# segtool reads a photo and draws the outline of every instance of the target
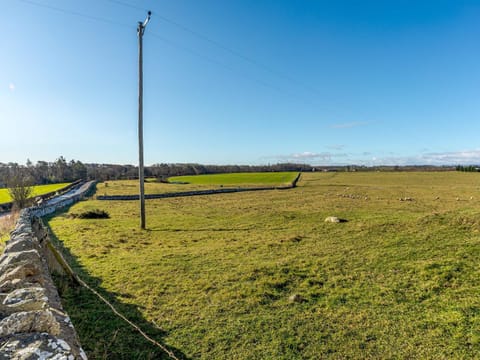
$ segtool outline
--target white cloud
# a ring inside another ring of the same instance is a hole
[[[382,156],[373,156],[370,161],[363,159],[354,160],[351,162],[361,165],[426,165],[440,166],[447,165],[480,165],[480,149],[476,149],[474,150],[470,150],[446,152],[438,152],[422,153],[418,155],[402,156],[401,155],[380,157]]]
[[[289,158],[294,159],[311,160],[315,159],[324,160],[330,160],[335,157],[344,157],[348,156],[347,154],[343,153],[335,153],[325,152],[321,153],[303,152],[304,153],[299,153],[290,155]]]
[[[318,153],[306,151],[299,153],[295,153],[288,155],[279,155],[271,157],[279,161],[286,162],[311,162],[319,160],[325,162],[330,162],[334,158],[343,157],[343,158],[348,156],[348,154],[342,153],[336,153],[326,152]]]
[[[312,165],[354,165],[377,166],[382,165],[393,166],[422,165],[445,166],[460,165],[480,165],[480,149],[446,152],[439,152],[419,153],[416,155],[403,155],[386,152],[382,153],[369,152],[353,153],[327,152],[316,153],[308,151],[286,155],[280,155],[268,157],[268,159],[274,159],[281,162],[308,163]]]
[[[15,91],[15,84],[13,83],[9,83],[9,86],[8,87],[11,92]]]
[[[316,153],[310,152],[307,151],[307,152],[292,154],[291,157],[297,159],[313,159],[317,158],[322,155]]]
[[[480,164],[480,150],[476,149],[477,150],[469,150],[454,152],[440,152],[426,153],[421,155],[420,158],[427,160],[431,163],[434,164],[438,163],[443,164]]]

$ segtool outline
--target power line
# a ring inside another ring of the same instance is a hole
[[[113,3],[127,7],[134,9],[136,9],[144,12],[146,11],[150,11],[145,8],[134,5],[131,4],[123,1],[117,0],[106,0],[108,1],[112,3]],[[157,14],[154,15],[157,17]]]
[[[218,65],[234,73],[236,73],[256,83],[301,100],[313,106],[318,105],[292,92],[254,77],[245,72],[240,71],[229,65],[184,46],[178,44],[173,41],[151,31],[149,34],[176,48],[213,63]],[[70,15],[108,24],[133,29],[131,25],[114,21],[109,19],[90,15],[76,11],[40,3],[32,0],[17,0],[19,1],[28,4],[59,12]],[[246,60],[249,58],[223,45],[181,25],[164,17],[156,15],[156,16],[161,18],[183,28],[193,34],[197,33],[197,36],[204,38],[206,40],[218,45],[233,54],[237,53],[238,55]],[[117,0],[107,0],[107,1],[139,10],[144,11],[143,8]],[[256,63],[254,59],[249,62]]]
[[[245,55],[238,51],[215,40],[176,21],[170,19],[162,15],[155,13],[156,18],[158,18],[175,26],[221,49],[231,54],[270,73],[295,83],[312,92],[318,93],[318,90],[311,86],[285,73],[273,69],[269,66],[250,57]],[[148,10],[120,0],[106,0],[112,3],[131,8],[144,11]]]
[[[150,31],[149,35],[154,37],[170,45],[171,46],[198,57],[205,60],[221,66],[229,71],[234,72],[250,79],[251,80],[256,82],[264,86],[272,88],[279,91],[282,91],[282,89],[263,81],[253,77],[230,66],[226,64],[211,57],[205,55],[192,49],[178,44],[160,35]]]
[[[100,17],[90,15],[82,13],[76,11],[68,10],[67,9],[49,5],[30,0],[17,0],[19,1],[28,4],[36,6],[63,13],[92,20],[105,23],[112,25],[133,28],[132,26],[127,24],[118,22],[108,19]]]
[[[308,90],[317,93],[319,92],[312,87],[304,84],[298,80],[286,74],[273,70],[268,66],[257,61],[231,48],[226,46],[221,43],[206,36],[197,31],[191,29],[178,22],[177,22],[155,12],[155,17],[165,21],[203,40],[208,42],[221,49],[239,58],[275,75],[286,79],[302,86]],[[291,96],[300,97],[294,93],[293,93],[249,75],[210,57],[204,55],[187,47],[179,45],[172,41],[164,37],[153,32],[150,32],[151,35],[177,48],[196,56],[221,66],[233,72],[241,75],[263,86],[271,88],[280,92],[284,92]],[[123,6],[141,11],[147,11],[147,9],[119,0],[106,0],[109,2]],[[301,99],[304,101],[309,102],[303,98]]]
[[[150,35],[176,48],[213,63],[221,66],[231,71],[239,74],[266,87],[274,89],[278,91],[282,91],[282,89],[261,80],[254,78],[227,65],[219,61],[184,46],[178,44],[160,35],[153,32],[149,32]],[[181,24],[155,13],[155,17],[161,19],[174,25],[223,49],[245,60],[255,63],[256,62],[241,54],[234,50],[230,49],[222,44],[186,27]],[[127,7],[141,11],[147,11],[146,9],[120,0],[106,0],[112,3]]]
[[[183,46],[164,37],[154,32],[149,32],[149,35],[154,37],[168,44],[173,47],[181,50],[195,56],[220,66],[230,71],[250,80],[251,81],[266,87],[296,98],[313,106],[317,106],[318,105],[300,96],[295,93],[274,85],[252,76],[235,68],[213,58],[205,55],[190,48]]]

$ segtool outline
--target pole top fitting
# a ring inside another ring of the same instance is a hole
[[[150,19],[152,12],[150,11],[148,11],[147,16],[145,20],[142,25],[143,28],[145,28]]]
[[[143,24],[140,20],[138,23],[138,32],[139,36],[143,36],[145,28],[149,21],[152,13],[151,11],[148,11],[146,19],[143,22]]]

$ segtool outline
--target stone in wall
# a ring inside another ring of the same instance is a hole
[[[54,260],[45,244],[48,239],[47,233],[37,216],[49,213],[80,199],[82,195],[77,193],[74,198],[67,198],[49,207],[22,210],[20,216],[3,253],[0,257],[0,359],[63,359],[68,360],[87,359],[74,328],[68,316],[63,310],[58,293],[51,277],[46,259]],[[88,185],[84,191],[90,190]],[[57,264],[57,269],[62,267]]]

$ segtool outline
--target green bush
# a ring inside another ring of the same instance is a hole
[[[72,219],[73,218],[86,219],[105,219],[110,218],[110,216],[106,211],[97,209],[93,209],[93,210],[84,211],[84,212],[76,214],[71,214]]]

